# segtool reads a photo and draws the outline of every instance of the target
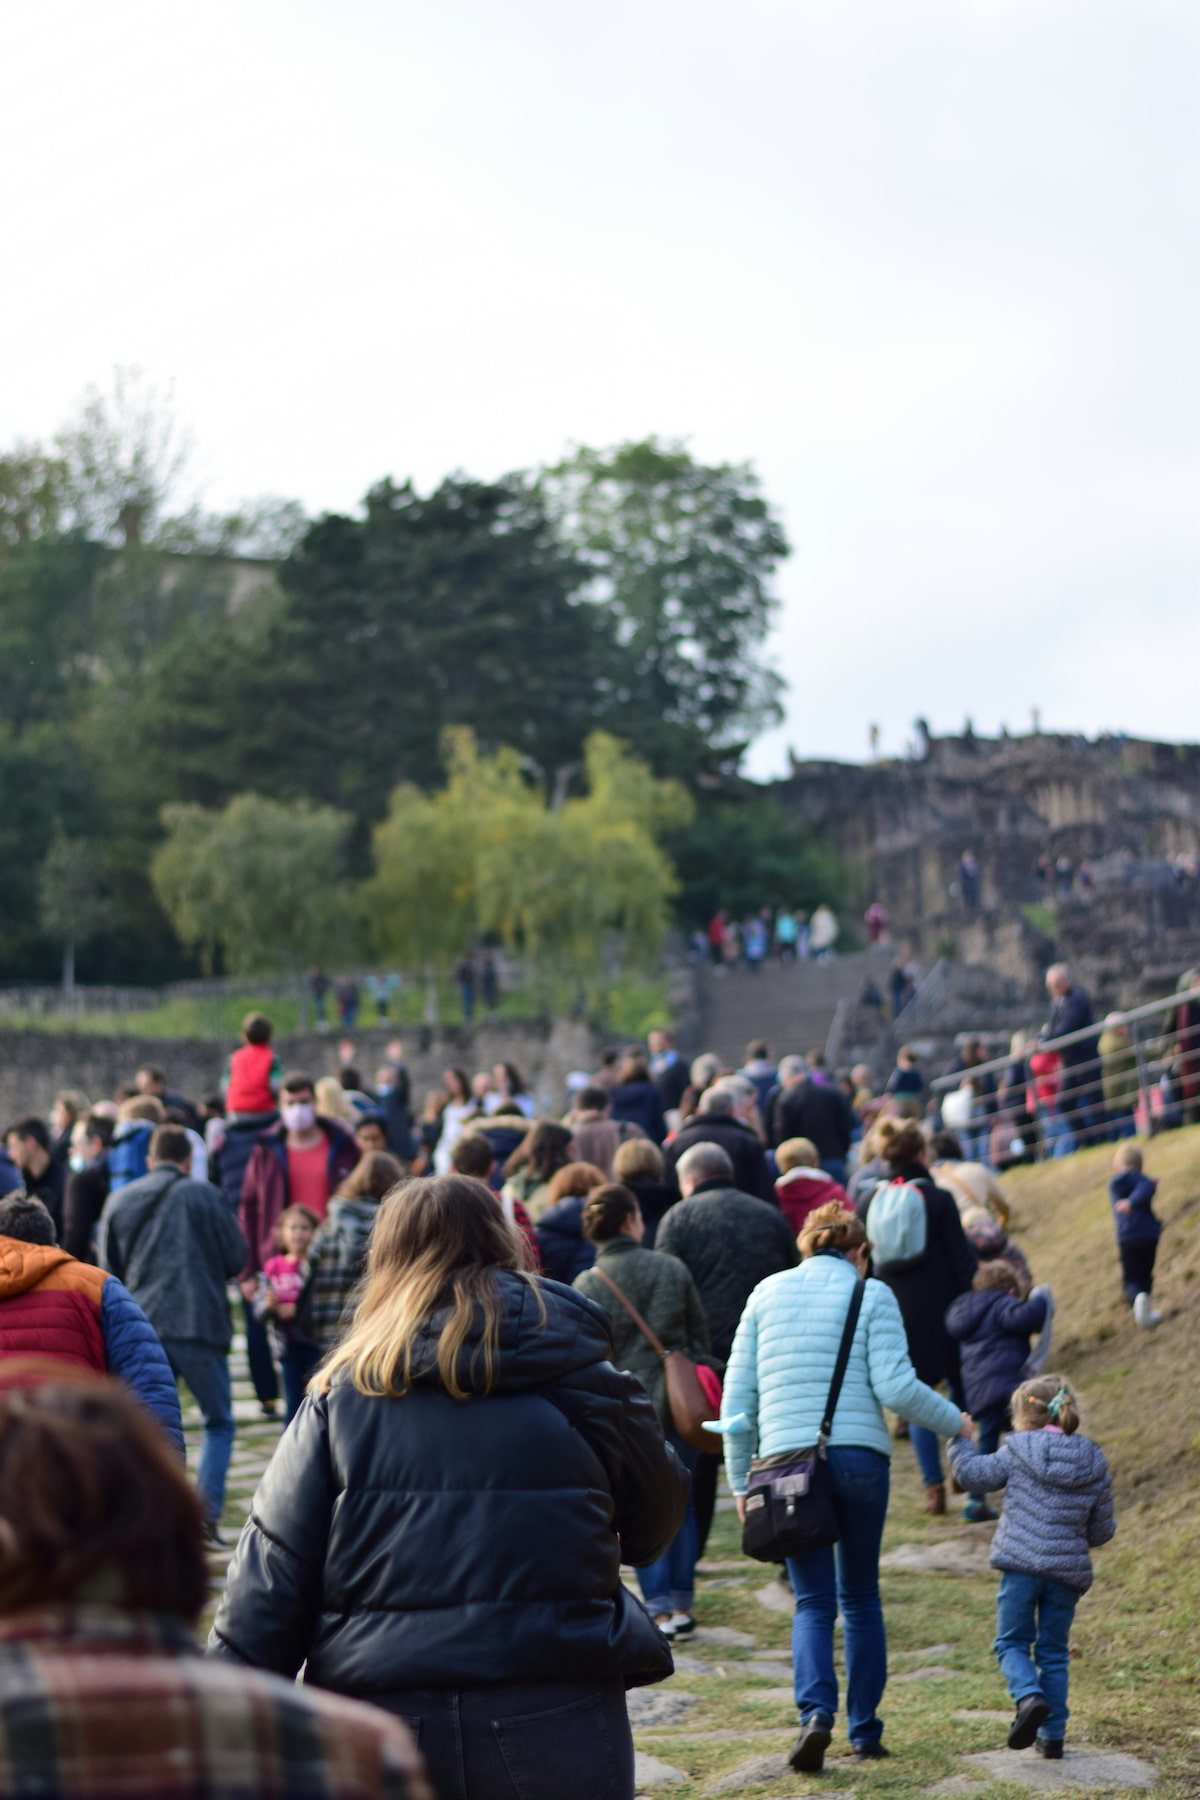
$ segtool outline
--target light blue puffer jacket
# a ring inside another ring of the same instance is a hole
[[[751,1458],[807,1448],[816,1443],[857,1273],[851,1264],[837,1252],[813,1255],[795,1269],[769,1277],[752,1292],[738,1327],[724,1379],[722,1418],[746,1414],[747,1428],[726,1435],[725,1464],[732,1492],[744,1492]],[[890,1439],[882,1411],[884,1404],[907,1420],[948,1436],[961,1429],[960,1409],[917,1378],[908,1354],[904,1325],[895,1297],[883,1281],[868,1281],[832,1430],[830,1445],[865,1447],[890,1455]]]

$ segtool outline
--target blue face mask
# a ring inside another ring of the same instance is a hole
[[[389,1097],[394,1091],[393,1087],[389,1084],[382,1084],[376,1090],[377,1096],[381,1098]]]

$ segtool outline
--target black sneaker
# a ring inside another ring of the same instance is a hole
[[[858,1760],[864,1761],[881,1759],[889,1757],[891,1752],[880,1740],[851,1744],[852,1755]]]
[[[219,1550],[229,1549],[228,1541],[224,1537],[215,1521],[209,1520],[205,1523],[203,1534],[205,1545],[209,1548]]]
[[[1018,1703],[1015,1717],[1007,1738],[1008,1747],[1018,1751],[1034,1745],[1038,1729],[1049,1715],[1051,1707],[1039,1691],[1025,1697]]]
[[[802,1724],[800,1732],[788,1759],[791,1768],[797,1772],[818,1772],[822,1770],[824,1754],[832,1738],[832,1721],[827,1715],[816,1713]]]
[[[1038,1735],[1035,1740],[1035,1749],[1040,1756],[1047,1760],[1063,1760],[1064,1743],[1062,1739],[1049,1739]]]

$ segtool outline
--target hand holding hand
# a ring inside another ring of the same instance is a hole
[[[974,1437],[974,1422],[970,1414],[964,1411],[961,1415],[960,1435],[972,1441]]]
[[[744,1495],[738,1495],[735,1499],[737,1514],[739,1521],[744,1524],[745,1520],[746,1504]]]

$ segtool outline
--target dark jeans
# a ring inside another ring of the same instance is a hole
[[[1014,1703],[1040,1691],[1051,1707],[1050,1714],[1038,1732],[1045,1739],[1063,1739],[1068,1721],[1069,1655],[1069,1633],[1080,1594],[1052,1579],[1010,1571],[1003,1572],[998,1593],[997,1634],[993,1647]]]
[[[218,1522],[224,1507],[226,1479],[234,1442],[235,1426],[227,1351],[192,1340],[162,1338],[162,1346],[177,1380],[182,1380],[190,1390],[202,1414],[203,1428],[197,1476],[197,1488],[212,1522]]]
[[[1121,1263],[1124,1293],[1131,1304],[1139,1292],[1151,1293],[1154,1267],[1157,1253],[1158,1240],[1118,1244]]]
[[[637,1569],[637,1576],[646,1608],[654,1616],[675,1611],[691,1611],[693,1605],[695,1564],[698,1559],[697,1527],[693,1503],[689,1495],[688,1509],[682,1525],[663,1556],[653,1563]],[[693,1472],[701,1453],[686,1443],[673,1432],[667,1431],[667,1439],[688,1472]]]
[[[794,1692],[802,1721],[819,1712],[832,1719],[837,1709],[838,1691],[834,1663],[834,1623],[840,1609],[847,1682],[847,1728],[852,1745],[879,1741],[884,1728],[877,1711],[887,1680],[886,1638],[879,1588],[878,1562],[889,1493],[890,1464],[886,1455],[866,1447],[831,1447],[828,1456],[840,1542],[787,1561],[796,1602],[793,1626]]]
[[[702,1453],[698,1455],[693,1475],[692,1504],[696,1526],[697,1560],[703,1557],[706,1547],[715,1511],[719,1473],[722,1459],[717,1455]]]
[[[242,1308],[245,1326],[249,1372],[257,1397],[262,1405],[272,1404],[278,1399],[279,1387],[274,1363],[264,1323],[254,1313],[252,1304],[243,1297]]]
[[[622,1681],[497,1686],[488,1688],[416,1690],[370,1698],[404,1720],[415,1735],[438,1800],[564,1800],[634,1800],[633,1746]]]
[[[291,1421],[298,1410],[305,1395],[307,1380],[321,1358],[322,1352],[318,1345],[302,1339],[289,1341],[286,1351],[279,1361],[282,1374],[287,1422]]]

